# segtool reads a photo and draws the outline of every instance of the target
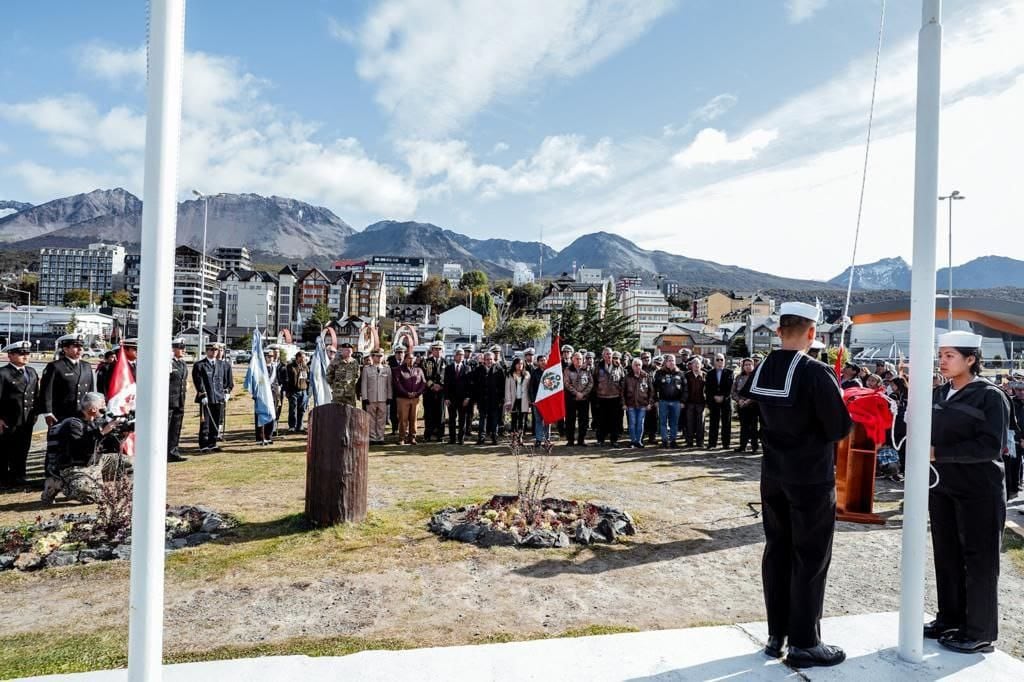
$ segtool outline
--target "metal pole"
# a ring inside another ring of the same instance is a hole
[[[200,300],[199,329],[198,327],[199,339],[198,346],[200,358],[204,357],[205,349],[205,335],[204,331],[205,321],[205,275],[206,261],[207,239],[208,203],[208,197],[203,196],[204,206],[203,235],[202,242],[202,251],[200,269]]]
[[[919,35],[916,126],[913,263],[911,299],[911,324],[910,357],[915,368],[910,377],[908,413],[913,416],[908,426],[904,512],[901,558],[901,584],[899,642],[899,656],[908,662],[919,663],[923,660],[923,626],[924,586],[931,419],[931,370],[934,353],[936,275],[936,233],[941,69],[941,0],[923,0],[922,25]]]
[[[956,194],[951,194],[948,201],[949,205],[948,232],[949,230],[948,247],[948,302],[947,325],[948,331],[953,331],[953,273],[952,256],[953,252],[952,245],[952,227],[953,205]]]
[[[166,453],[168,390],[167,353],[170,345],[177,207],[178,150],[180,137],[184,43],[185,0],[150,0],[148,48],[147,111],[141,250],[141,262],[138,383],[142,388],[137,397],[137,453],[134,467],[128,656],[128,680],[132,682],[159,682],[162,675],[163,582],[166,485]]]
[[[27,321],[26,328],[26,340],[31,341],[31,293],[27,291],[28,302]]]

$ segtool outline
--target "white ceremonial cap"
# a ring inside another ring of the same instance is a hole
[[[820,312],[819,307],[801,302],[786,302],[781,305],[779,312],[780,316],[791,315],[817,322],[819,318]]]
[[[535,355],[535,349],[531,347],[526,349],[525,349],[523,353],[525,355]]]
[[[937,339],[939,347],[969,348],[973,349],[981,347],[983,339],[981,335],[963,331],[953,331],[940,334]]]
[[[22,340],[24,341],[16,341],[5,346],[1,351],[7,353],[23,351],[31,351],[32,346],[31,342]]]
[[[810,347],[812,349],[822,350],[826,348],[825,344],[819,340],[815,339],[812,343]]]

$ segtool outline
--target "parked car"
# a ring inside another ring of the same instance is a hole
[[[232,361],[236,363],[247,363],[251,361],[251,352],[242,350],[234,352],[232,356]]]

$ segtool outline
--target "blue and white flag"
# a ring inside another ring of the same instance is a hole
[[[253,331],[252,336],[251,358],[244,382],[244,387],[252,395],[255,405],[256,422],[258,426],[263,426],[274,421],[276,416],[272,394],[271,383],[262,347],[262,335],[258,328]]]
[[[322,335],[317,338],[316,347],[310,362],[310,395],[314,407],[332,402],[332,391],[327,378],[327,369],[329,362],[327,358],[325,342]]]

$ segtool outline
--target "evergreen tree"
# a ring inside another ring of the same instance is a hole
[[[592,291],[588,296],[587,303],[582,315],[579,327],[578,346],[592,351],[599,352],[601,347],[601,326],[602,322],[597,297]]]
[[[633,329],[631,321],[623,315],[617,303],[614,290],[609,290],[605,300],[605,309],[601,324],[600,343],[601,347],[607,346],[619,351],[626,350],[632,351],[637,349],[639,344],[639,336]]]
[[[560,313],[553,314],[551,319],[552,333],[559,335],[562,345],[569,344],[575,346],[579,346],[580,333],[582,318],[579,310],[575,303],[571,301],[564,307]]]

